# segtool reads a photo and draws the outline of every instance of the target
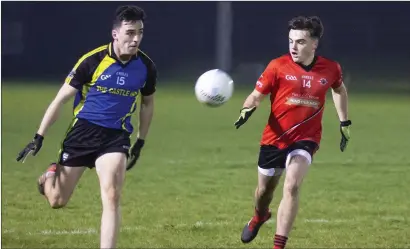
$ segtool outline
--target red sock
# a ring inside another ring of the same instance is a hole
[[[57,169],[57,165],[55,164],[51,164],[48,168],[45,175],[46,175],[47,178],[49,175],[55,174]]]
[[[274,245],[273,249],[283,249],[285,248],[288,237],[280,235],[275,234],[274,241]]]

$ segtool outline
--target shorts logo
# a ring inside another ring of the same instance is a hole
[[[65,152],[62,154],[62,160],[63,162],[67,160],[69,156],[69,154]]]
[[[130,147],[126,145],[123,145],[122,148],[128,150],[130,149]]]
[[[256,84],[259,88],[262,88],[263,87],[263,83],[259,81],[257,81]]]
[[[297,77],[292,75],[286,75],[285,78],[286,80],[295,81],[297,80]]]

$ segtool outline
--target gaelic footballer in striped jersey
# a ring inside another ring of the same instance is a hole
[[[61,208],[67,204],[80,177],[87,168],[95,168],[100,182],[103,211],[101,223],[101,235],[100,244],[101,248],[115,248],[118,234],[120,217],[119,206],[125,172],[133,167],[138,159],[150,126],[153,113],[154,97],[157,81],[157,71],[154,63],[139,47],[143,37],[145,13],[141,8],[134,6],[122,6],[116,9],[112,30],[112,41],[96,48],[80,57],[66,78],[63,85],[48,108],[33,140],[19,153],[17,161],[24,160],[30,153],[37,154],[41,147],[47,131],[56,120],[59,112],[64,104],[73,98],[73,118],[62,141],[56,162],[51,164],[48,169],[38,180],[38,187],[41,194],[45,196],[52,208]],[[131,121],[139,106],[138,140],[131,146],[130,136],[136,130]]]

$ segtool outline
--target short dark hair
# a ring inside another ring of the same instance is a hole
[[[288,30],[290,31],[291,29],[296,30],[305,30],[309,31],[311,37],[319,39],[323,36],[324,30],[323,24],[322,23],[319,17],[315,16],[298,16],[291,19],[288,23]]]
[[[121,6],[116,9],[113,25],[114,28],[118,27],[121,25],[122,21],[139,21],[139,20],[143,21],[146,19],[146,15],[143,9],[137,6],[129,5],[124,5],[126,6]]]

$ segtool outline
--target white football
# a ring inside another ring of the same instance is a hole
[[[228,101],[231,97],[233,93],[234,87],[234,83],[231,77],[225,72],[219,69],[214,69],[206,72],[201,75],[197,80],[195,86],[195,93],[196,97],[199,102],[212,107],[217,107],[222,105]]]

